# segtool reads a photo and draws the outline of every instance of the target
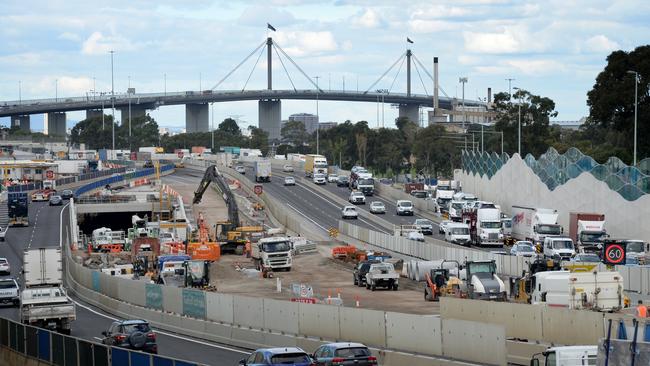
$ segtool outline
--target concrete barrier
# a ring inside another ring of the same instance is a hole
[[[264,323],[264,307],[262,298],[258,298],[239,296],[234,296],[234,320],[233,324],[246,327],[260,329]]]
[[[234,300],[232,295],[211,292],[206,294],[207,310],[207,318],[213,321],[230,324],[234,324]]]
[[[340,333],[348,339],[352,339],[365,344],[369,346],[382,347],[386,346],[386,325],[385,312],[382,311],[370,310],[359,311],[353,308],[341,307],[339,312],[340,318]]]
[[[300,334],[312,335],[324,340],[326,339],[341,340],[339,310],[338,306],[315,304],[305,304],[299,303],[299,322]]]
[[[597,344],[598,340],[606,335],[604,328],[604,313],[580,310],[574,310],[544,306],[542,311],[543,333],[543,339],[548,342],[559,344],[575,345],[588,344]]]
[[[442,355],[442,334],[441,319],[438,317],[390,312],[386,312],[386,343],[388,348],[430,355]]]
[[[263,328],[284,334],[286,333],[294,335],[300,334],[299,325],[299,303],[295,302],[289,302],[280,300],[268,299],[263,299]]]
[[[505,366],[507,363],[507,352],[505,344],[506,336],[504,327],[498,325],[453,319],[443,319],[442,324],[443,333],[442,340],[443,356],[457,359],[461,357],[466,360],[483,363],[489,365],[501,365]]]

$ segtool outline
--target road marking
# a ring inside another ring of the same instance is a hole
[[[238,353],[245,354],[249,354],[250,352],[240,350],[233,348],[228,347],[214,344],[207,342],[194,339],[167,332],[154,328],[156,333],[194,343],[225,350]],[[78,306],[87,310],[99,316],[115,321],[119,320],[119,319],[102,313],[95,310],[88,306],[84,305],[73,299],[69,299],[73,302]],[[96,337],[92,338],[100,339]]]
[[[324,227],[322,226],[312,219],[305,214],[300,211],[287,202],[286,201],[286,205],[294,210],[310,221],[314,224],[319,227],[325,231],[329,231]]]
[[[96,340],[101,341],[104,339],[97,337],[92,337]]]

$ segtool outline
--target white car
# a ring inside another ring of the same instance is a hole
[[[424,234],[420,232],[414,231],[410,232],[409,232],[407,236],[408,239],[411,240],[417,241],[424,242]]]
[[[357,210],[355,206],[344,206],[342,210],[342,218],[344,219],[348,219],[348,218],[352,219],[356,219],[358,218],[358,214]]]
[[[245,174],[246,170],[244,166],[240,165],[239,165],[235,167],[235,169],[238,173],[243,174]]]
[[[283,166],[283,172],[294,172],[294,169],[292,165],[287,164]]]
[[[397,216],[404,215],[410,215],[410,216],[414,215],[413,205],[411,201],[407,200],[398,200],[396,204],[396,214]]]
[[[284,185],[287,186],[294,186],[296,185],[295,178],[293,177],[285,177],[284,180]]]
[[[510,255],[516,256],[531,257],[536,256],[536,251],[534,246],[532,242],[528,241],[517,241],[513,246],[510,251]]]
[[[364,204],[365,206],[365,196],[362,192],[358,191],[352,191],[350,195],[348,201],[353,204]]]
[[[10,274],[11,270],[10,269],[10,265],[7,259],[5,258],[0,258],[0,273],[9,274]]]
[[[328,184],[329,183],[336,183],[338,180],[338,175],[336,174],[329,174],[327,177]]]
[[[370,212],[376,214],[385,214],[386,210],[385,204],[379,201],[373,201],[370,205]]]
[[[313,182],[318,185],[322,185],[326,184],[326,178],[324,174],[317,173],[319,174],[313,174]]]
[[[5,237],[8,229],[8,225],[7,227],[0,227],[0,241],[5,241]]]
[[[447,225],[453,222],[449,220],[444,220],[440,222],[439,227],[439,234],[444,234],[446,233]]]

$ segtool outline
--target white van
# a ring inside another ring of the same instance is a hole
[[[445,231],[445,240],[449,242],[465,246],[470,246],[471,239],[470,236],[469,225],[462,223],[451,222],[447,224]]]
[[[544,246],[543,253],[546,258],[558,260],[569,260],[574,257],[576,253],[573,241],[570,238],[561,236],[547,236],[544,240]]]

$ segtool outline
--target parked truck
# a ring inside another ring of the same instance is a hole
[[[383,263],[375,263],[371,264],[367,274],[366,275],[366,288],[375,291],[379,286],[390,290],[397,291],[399,284],[399,274],[395,270],[391,263],[381,262]]]
[[[539,208],[519,206],[512,206],[513,211],[512,224],[512,235],[515,240],[524,240],[533,242],[536,246],[540,247],[544,241],[545,237],[561,235],[564,229],[558,223],[558,215],[556,210],[544,208]]]
[[[608,236],[604,227],[605,223],[605,215],[596,213],[570,212],[570,220],[569,235],[576,245],[579,250],[586,252],[593,252],[598,253],[602,248],[603,242]]]
[[[7,204],[8,206],[9,226],[29,226],[28,209],[28,194],[25,192],[9,192]]]
[[[271,182],[272,170],[271,160],[256,160],[254,164],[255,182]]]
[[[276,270],[283,270],[290,271],[292,266],[291,242],[289,238],[283,237],[270,237],[260,239],[256,244],[252,245],[252,257],[256,268],[264,273]]]
[[[501,301],[507,301],[507,295],[506,286],[497,274],[496,260],[482,260],[480,261],[467,261],[459,273],[460,279],[464,281],[461,287],[461,291],[467,294],[467,297],[473,299]]]
[[[76,309],[74,304],[67,296],[62,283],[62,261],[61,248],[42,248],[25,250],[23,260],[24,288],[21,294],[20,314],[22,323],[46,328],[70,335],[71,324],[76,318]]]
[[[305,162],[304,166],[305,172],[305,176],[311,178],[315,174],[322,174],[326,175],[328,168],[328,163],[326,158],[322,155],[313,154],[309,154],[305,156]]]
[[[477,246],[497,246],[499,247],[503,245],[503,235],[501,232],[501,217],[500,210],[493,202],[479,202],[477,208],[465,209],[462,215],[462,222],[469,226],[472,243]]]

